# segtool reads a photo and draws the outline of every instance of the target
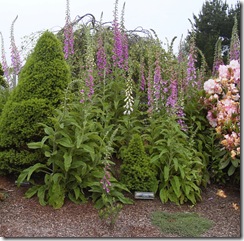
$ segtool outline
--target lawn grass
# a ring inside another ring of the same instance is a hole
[[[182,237],[198,237],[209,229],[211,228],[214,223],[210,220],[202,217],[197,214],[198,213],[182,212],[173,213],[163,212],[158,211],[152,213],[151,218],[152,224],[158,226],[164,234],[165,233],[176,234]]]

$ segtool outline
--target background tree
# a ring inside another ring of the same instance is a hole
[[[0,119],[0,172],[7,173],[17,173],[23,169],[37,162],[41,162],[45,160],[43,155],[39,152],[35,150],[30,150],[27,145],[30,142],[41,140],[41,138],[44,134],[43,129],[38,123],[46,124],[50,121],[48,117],[52,115],[53,109],[60,105],[64,96],[64,90],[67,86],[71,78],[70,71],[64,57],[60,41],[56,37],[53,33],[46,31],[39,39],[33,52],[29,57],[20,73],[18,84],[11,93],[3,109]]]
[[[193,22],[194,29],[196,36],[196,45],[203,53],[206,59],[208,66],[209,70],[212,70],[214,59],[215,46],[218,39],[221,38],[222,40],[222,51],[224,55],[223,58],[224,62],[226,63],[231,40],[232,30],[234,23],[234,19],[236,15],[237,19],[237,22],[240,23],[240,10],[241,12],[240,4],[239,0],[234,7],[227,4],[226,1],[218,0],[210,0],[212,1],[207,1],[203,4],[202,9],[198,15],[193,14],[194,24]],[[238,31],[240,37],[240,24],[238,24]],[[198,64],[201,63],[199,55],[198,57]],[[190,32],[187,38],[188,40],[192,33]]]

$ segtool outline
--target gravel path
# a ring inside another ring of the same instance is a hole
[[[240,232],[241,228],[240,223],[241,216],[240,207],[240,190],[237,188],[212,185],[202,191],[202,201],[194,206],[186,204],[179,206],[172,203],[162,204],[158,197],[153,200],[135,200],[135,204],[124,206],[118,218],[114,227],[112,228],[98,217],[98,211],[93,207],[91,202],[80,205],[75,204],[67,200],[65,204],[61,209],[55,210],[49,206],[44,207],[39,204],[36,197],[29,199],[24,198],[24,194],[27,189],[24,187],[17,188],[12,179],[5,177],[0,177],[0,192],[5,192],[8,196],[4,201],[0,201],[0,237],[97,237],[118,237],[122,238],[127,237],[176,237],[178,235],[162,233],[159,228],[152,225],[150,219],[152,211],[183,212],[196,212],[202,216],[214,221],[214,226],[200,237],[223,237],[240,238]],[[216,194],[219,189],[224,191],[226,197],[221,197]],[[237,205],[238,209],[233,208],[233,204]]]

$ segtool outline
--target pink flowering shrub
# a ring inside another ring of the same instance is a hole
[[[229,65],[219,65],[219,77],[216,79],[210,79],[204,83],[204,89],[207,95],[204,102],[208,109],[207,119],[212,127],[215,127],[216,131],[221,137],[221,143],[225,149],[229,151],[233,160],[238,160],[240,156],[240,94],[239,96],[240,88],[240,63],[236,60],[232,60]],[[235,167],[237,167],[236,162],[235,163]]]

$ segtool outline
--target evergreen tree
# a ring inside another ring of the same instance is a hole
[[[223,60],[226,62],[227,61],[228,51],[224,50],[229,50],[232,32],[232,30],[234,23],[234,18],[236,14],[238,23],[240,23],[240,1],[234,7],[229,5],[221,0],[211,0],[204,3],[200,12],[198,16],[193,13],[194,25],[194,29],[196,36],[196,45],[203,53],[206,59],[208,66],[209,70],[212,70],[213,66],[214,58],[215,46],[218,39],[221,38],[222,40],[222,50],[224,54]],[[200,66],[200,55],[198,60]],[[240,27],[239,28],[239,34],[240,32]],[[191,35],[191,33],[188,34]]]
[[[31,150],[26,146],[30,142],[40,141],[43,135],[43,128],[38,123],[49,123],[49,117],[52,115],[53,109],[59,106],[63,99],[64,90],[70,81],[71,77],[70,71],[65,61],[60,41],[56,37],[53,33],[46,31],[40,38],[37,43],[32,54],[28,58],[25,65],[21,71],[19,77],[19,83],[13,91],[3,109],[0,119],[0,171],[17,173],[23,169],[37,162],[41,162],[46,160],[40,151]]]

